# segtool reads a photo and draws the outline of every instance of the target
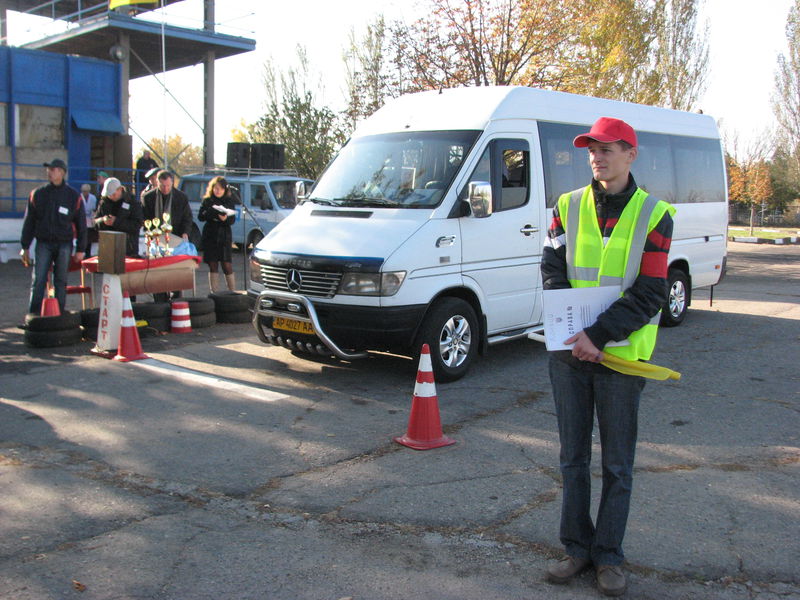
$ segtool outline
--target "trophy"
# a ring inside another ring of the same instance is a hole
[[[153,230],[154,252],[154,257],[161,257],[162,253],[159,241],[160,234],[161,232],[160,228],[161,220],[157,217],[152,219]]]
[[[164,234],[165,238],[164,250],[166,256],[172,255],[172,249],[170,246],[169,235],[173,228],[170,223],[170,214],[165,211],[162,215],[163,224],[161,230]]]
[[[152,230],[151,232],[152,223],[150,219],[148,219],[143,222],[145,229],[146,251],[146,258],[152,258],[151,248],[151,244]]]

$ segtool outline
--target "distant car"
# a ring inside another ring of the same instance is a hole
[[[178,186],[188,197],[192,210],[194,223],[190,240],[200,249],[200,241],[203,224],[198,219],[199,208],[209,181],[216,176],[222,175],[235,190],[247,210],[243,212],[241,204],[237,208],[236,221],[232,227],[233,242],[239,246],[248,249],[253,247],[273,228],[291,212],[297,203],[298,193],[298,182],[310,190],[313,180],[282,173],[237,174],[226,171],[209,170],[203,173],[191,174],[182,177]]]

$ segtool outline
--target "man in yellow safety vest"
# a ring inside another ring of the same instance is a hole
[[[600,364],[605,352],[630,360],[648,360],[655,346],[660,309],[667,296],[667,257],[670,247],[675,209],[665,202],[657,200],[637,186],[629,170],[638,154],[637,136],[633,128],[622,120],[601,116],[587,133],[574,138],[574,147],[587,148],[593,179],[589,186],[560,196],[545,243],[541,268],[544,289],[603,286],[619,286],[620,297],[589,326],[566,341],[573,350],[551,352],[549,368],[559,428],[563,490],[560,539],[565,548],[566,557],[547,566],[547,580],[564,584],[593,564],[599,590],[609,596],[623,595],[628,584],[620,567],[624,559],[622,546],[629,510],[640,395],[646,381],[641,377],[621,374]],[[595,522],[590,515],[590,467],[593,421],[596,412],[600,436],[603,480],[602,494]],[[608,342],[625,340],[628,345],[607,347]]]

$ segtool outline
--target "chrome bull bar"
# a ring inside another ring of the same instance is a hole
[[[331,353],[341,359],[350,360],[365,358],[369,356],[367,352],[348,352],[339,348],[335,342],[327,335],[321,325],[314,306],[305,296],[283,291],[265,290],[257,296],[254,307],[252,323],[260,340],[266,344],[276,344],[264,332],[259,320],[259,316],[272,317],[284,317],[311,324],[317,337]],[[262,307],[262,300],[267,298],[284,302],[292,302],[300,304],[304,307],[307,316],[285,311],[271,309]],[[295,344],[286,343],[280,336],[275,336],[279,344],[291,349],[306,350],[312,352],[316,351],[311,344],[304,344],[299,341]]]

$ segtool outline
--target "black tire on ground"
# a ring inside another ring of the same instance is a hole
[[[173,302],[182,301],[186,301],[189,305],[190,315],[193,317],[209,314],[213,314],[215,309],[214,301],[209,298],[199,297],[186,297],[184,298],[180,298],[173,300]]]
[[[246,245],[245,246],[245,250],[250,253],[255,247],[264,237],[262,233],[258,229],[250,232],[248,236]]]
[[[171,304],[168,302],[138,302],[132,304],[132,306],[134,317],[138,320],[143,319],[148,321],[152,318],[168,318],[171,314]]]
[[[26,330],[24,333],[24,342],[27,346],[39,348],[57,347],[78,344],[82,338],[82,329],[78,326],[69,329],[49,331],[42,331]]]
[[[89,327],[84,326],[82,336],[84,340],[96,342],[97,338],[98,330],[97,326],[93,327],[89,326]]]
[[[81,325],[85,327],[92,327],[96,329],[98,325],[99,321],[99,316],[100,308],[94,308],[92,309],[85,309],[80,311]]]
[[[192,329],[197,329],[209,327],[215,325],[217,321],[216,315],[213,311],[207,314],[195,315],[190,315],[191,325]]]
[[[81,318],[80,314],[75,312],[66,311],[58,316],[40,316],[33,313],[27,314],[25,318],[25,326],[28,331],[39,332],[59,331],[70,330],[80,326],[81,322]]]
[[[220,312],[216,313],[216,319],[217,323],[250,323],[252,320],[252,314],[250,310],[246,309],[238,312]]]
[[[661,326],[666,327],[674,327],[680,325],[685,319],[690,299],[690,290],[688,278],[685,272],[676,268],[670,268],[668,272],[668,280],[669,292],[667,300],[663,306],[660,321]]]
[[[218,315],[222,313],[234,313],[249,309],[251,304],[246,292],[219,292],[210,294],[209,297],[214,303],[215,307],[215,311]]]
[[[444,382],[454,381],[464,376],[474,360],[479,348],[479,325],[475,312],[470,304],[459,298],[445,297],[435,302],[429,310],[419,330],[412,349],[414,357],[418,360],[423,344],[429,344],[432,366],[436,380]]]
[[[171,317],[153,317],[144,319],[147,323],[147,325],[139,329],[151,329],[155,331],[169,331],[171,323]]]

